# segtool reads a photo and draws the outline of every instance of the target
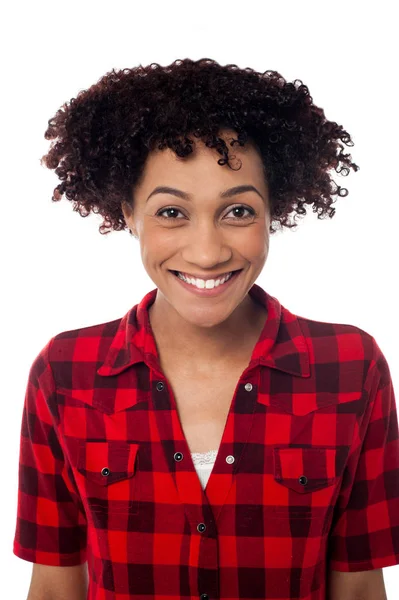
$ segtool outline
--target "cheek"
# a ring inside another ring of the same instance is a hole
[[[173,231],[173,229],[160,231],[155,227],[148,226],[143,228],[140,238],[140,245],[142,261],[145,267],[151,270],[157,269],[162,261],[167,260],[176,253],[177,249],[184,247],[185,243],[178,235],[178,231]],[[259,223],[259,227],[254,226],[247,229],[244,235],[234,236],[230,239],[226,237],[226,244],[230,243],[234,252],[239,254],[250,263],[262,264],[266,261],[269,250],[269,242],[268,223]]]
[[[160,240],[160,236],[153,235],[146,235],[141,238],[141,256],[142,262],[147,271],[151,271],[158,270],[161,264],[170,258],[176,250],[176,246],[169,243],[164,239]]]
[[[242,250],[242,254],[249,262],[256,263],[263,263],[267,258],[269,250],[269,239],[267,235],[253,235],[247,237],[246,243]]]

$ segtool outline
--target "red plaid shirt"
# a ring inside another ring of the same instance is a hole
[[[88,600],[165,599],[292,599],[325,600],[326,570],[361,571],[399,564],[399,436],[395,399],[388,364],[374,338],[356,326],[321,322],[294,315],[255,283],[249,293],[268,309],[268,317],[248,365],[237,384],[214,467],[204,492],[195,469],[178,415],[172,390],[162,371],[148,317],[148,307],[156,298],[157,289],[152,290],[120,320],[60,333],[51,339],[33,362],[29,374],[22,421],[17,519],[13,552],[24,560],[42,564],[65,566],[88,562],[89,580]]]

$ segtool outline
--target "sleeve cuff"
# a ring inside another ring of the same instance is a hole
[[[81,550],[74,553],[66,554],[53,554],[55,553],[41,551],[24,548],[14,541],[13,548],[13,554],[19,558],[34,563],[53,566],[73,566],[83,564],[87,561],[87,550]]]
[[[328,562],[328,569],[333,570],[344,572],[364,571],[378,569],[396,565],[399,565],[399,556],[387,556],[389,557],[375,558],[372,560],[356,562],[348,562],[330,559]]]

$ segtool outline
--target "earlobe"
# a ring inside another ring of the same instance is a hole
[[[132,211],[131,207],[124,202],[123,201],[121,209],[123,214],[124,219],[129,231],[129,234],[136,238],[138,237],[135,231],[131,231],[133,230],[129,227],[129,219],[131,219]]]
[[[126,222],[127,223],[130,218],[131,218],[133,213],[133,209],[126,201],[122,201],[121,205],[121,209],[123,214],[123,216]]]

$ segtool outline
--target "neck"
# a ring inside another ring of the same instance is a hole
[[[160,356],[166,354],[171,360],[176,359],[189,362],[191,368],[204,366],[209,369],[209,365],[230,363],[241,358],[251,352],[263,328],[267,315],[266,309],[251,298],[248,293],[242,302],[224,322],[211,327],[201,327],[186,321],[179,314],[165,299],[158,290],[156,300],[149,308],[149,317],[151,326]]]

